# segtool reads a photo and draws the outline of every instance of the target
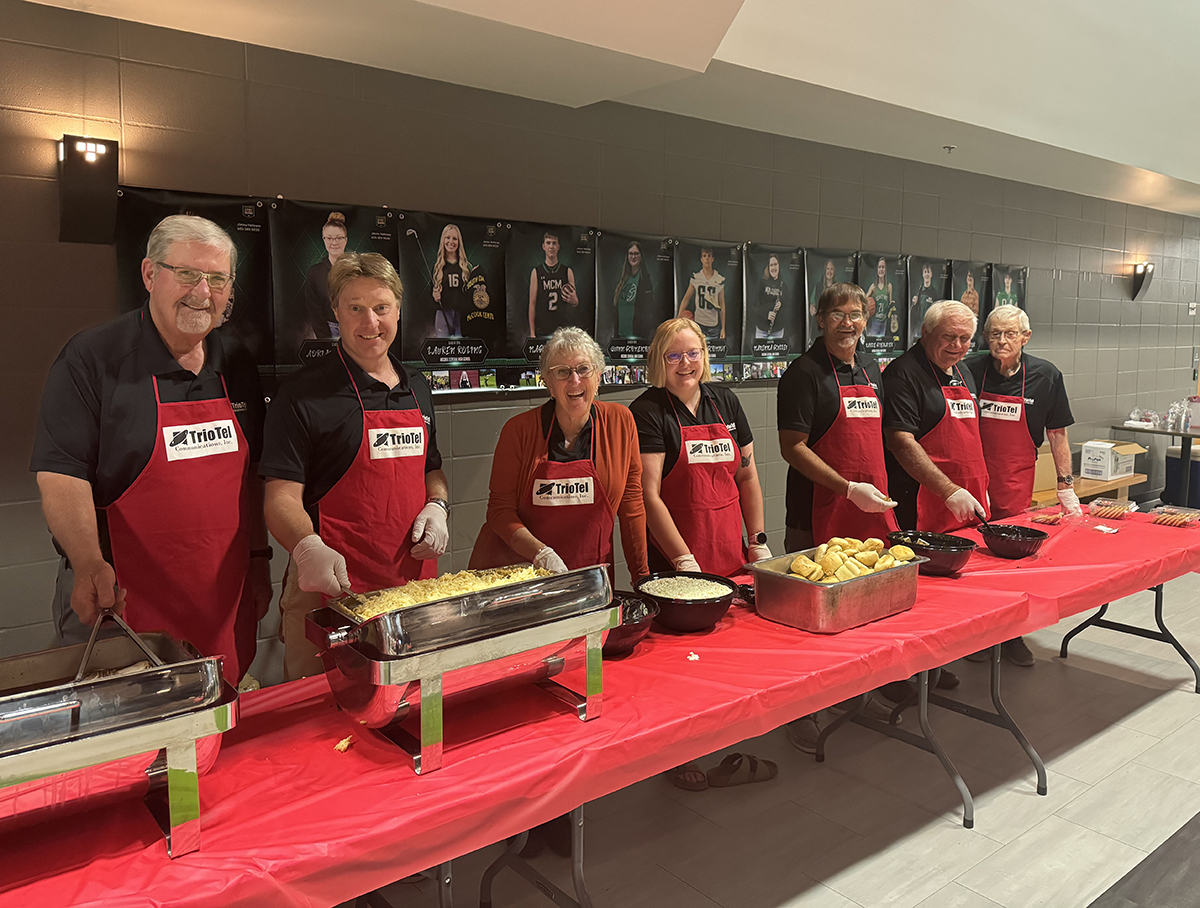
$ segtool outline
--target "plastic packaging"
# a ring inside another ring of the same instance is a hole
[[[1153,509],[1149,512],[1153,519],[1154,524],[1186,528],[1194,527],[1200,525],[1200,510],[1170,506],[1161,506]]]
[[[1129,501],[1124,501],[1108,498],[1096,498],[1087,504],[1089,516],[1100,519],[1117,520],[1124,518],[1128,512],[1136,509],[1136,503]]]

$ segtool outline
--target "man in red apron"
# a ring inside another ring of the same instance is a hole
[[[642,484],[649,532],[648,561],[651,571],[702,571],[731,577],[747,562],[771,557],[766,543],[762,495],[753,453],[753,439],[747,418],[733,389],[710,382],[706,340],[691,319],[673,319],[660,324],[648,353],[650,388],[629,405],[637,424],[642,467]]]
[[[262,400],[253,363],[239,361],[236,348],[213,330],[229,315],[236,257],[231,239],[215,223],[193,216],[169,216],[150,235],[141,274],[150,299],[143,308],[73,337],[52,367],[44,392],[31,468],[37,472],[46,519],[62,557],[53,611],[60,644],[83,643],[103,608],[113,608],[137,631],[162,631],[195,645],[204,655],[221,655],[225,678],[236,685],[254,657],[256,628],[271,599],[268,546],[260,508],[261,488],[251,471],[259,446]]]
[[[930,307],[925,316],[920,340],[889,365],[883,376],[886,403],[883,415],[890,491],[898,502],[897,519],[901,527],[937,532],[949,532],[977,523],[980,515],[988,517],[987,491],[988,475],[980,440],[978,410],[972,376],[958,364],[968,351],[976,329],[975,315],[961,303],[942,301]]]
[[[1078,516],[1082,511],[1073,486],[1072,464],[1066,430],[1073,422],[1062,374],[1053,364],[1023,352],[1032,334],[1026,312],[1010,304],[996,307],[987,317],[984,334],[990,350],[969,356],[963,363],[979,387],[980,434],[989,477],[988,489],[994,518],[1003,519],[1023,512],[1031,504],[1038,447],[1048,435],[1058,477],[1058,497],[1065,513]],[[1020,637],[1003,644],[1003,653],[1011,663],[1021,666],[1032,666],[1033,655]],[[986,652],[966,658],[981,662],[987,658]]]
[[[326,358],[308,366],[282,384],[268,411],[261,473],[267,479],[266,518],[274,536],[292,553],[281,601],[286,677],[292,679],[321,671],[316,649],[304,636],[304,616],[325,598],[350,590],[360,593],[401,585],[410,580],[437,576],[437,560],[448,543],[448,488],[437,449],[431,395],[420,373],[408,371],[388,353],[396,335],[403,290],[394,268],[382,255],[344,254],[329,272],[330,296],[340,332],[339,346]]]

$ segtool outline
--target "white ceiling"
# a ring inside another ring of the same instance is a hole
[[[333,5],[325,0],[206,0],[200,4],[157,0],[34,0],[88,12],[331,58],[573,106],[613,100],[1200,216],[1200,54],[1200,2],[1169,0],[1137,5],[1111,0],[635,0],[356,0]],[[941,147],[959,146],[950,158]]]

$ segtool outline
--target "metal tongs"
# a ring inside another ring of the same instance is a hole
[[[80,683],[85,674],[102,625],[105,619],[112,619],[127,636],[138,646],[155,667],[166,664],[121,617],[109,608],[103,608],[95,623],[83,655],[73,683]]]

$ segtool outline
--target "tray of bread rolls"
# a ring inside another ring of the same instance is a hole
[[[916,602],[918,566],[927,560],[905,546],[888,546],[880,539],[859,540],[847,537],[834,537],[820,546],[754,563],[749,568],[754,577],[755,601],[758,613],[769,620],[814,633],[836,633],[907,610]]]

